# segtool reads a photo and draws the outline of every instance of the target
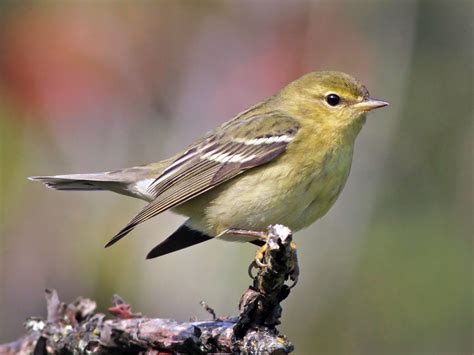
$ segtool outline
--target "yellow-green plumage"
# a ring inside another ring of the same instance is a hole
[[[306,75],[291,83],[271,98],[252,107],[195,142],[182,152],[167,160],[145,166],[108,173],[33,178],[57,189],[107,189],[146,200],[150,202],[135,218],[112,239],[111,244],[128,234],[135,226],[169,208],[190,218],[186,223],[186,230],[197,231],[201,236],[194,242],[187,240],[181,229],[165,242],[173,244],[156,252],[153,257],[188,246],[214,236],[229,240],[241,240],[238,236],[226,233],[227,229],[264,230],[268,225],[277,223],[284,224],[296,231],[309,225],[327,212],[334,203],[346,182],[351,166],[354,142],[364,123],[367,111],[387,105],[382,101],[371,99],[366,88],[349,75],[338,72],[314,72]]]
[[[178,213],[191,217],[190,224],[210,235],[218,235],[227,229],[232,228],[255,230],[263,230],[270,224],[281,223],[296,231],[308,226],[327,212],[336,200],[346,181],[350,170],[355,139],[365,121],[365,114],[356,111],[354,116],[344,112],[333,113],[314,98],[323,98],[326,92],[336,89],[342,96],[355,100],[362,100],[367,90],[355,80],[344,74],[322,73],[311,73],[295,82],[271,99],[240,115],[236,119],[244,119],[250,115],[262,114],[275,108],[282,109],[292,117],[296,118],[301,126],[295,139],[289,144],[285,153],[271,162],[255,168],[236,178],[174,209]],[[222,239],[239,240],[235,235],[227,237],[223,234]],[[328,117],[328,115],[338,115],[338,117]],[[268,126],[262,130],[270,130]]]

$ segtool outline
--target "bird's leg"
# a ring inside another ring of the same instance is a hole
[[[250,277],[253,278],[253,276],[251,272],[254,267],[258,267],[262,268],[268,266],[263,262],[264,258],[264,254],[268,247],[266,243],[268,235],[266,231],[259,231],[240,229],[233,228],[229,228],[224,231],[219,235],[225,235],[223,234],[245,237],[249,238],[249,241],[256,240],[254,239],[260,240],[265,242],[265,244],[257,250],[255,259],[249,266],[248,272]]]
[[[268,264],[264,262],[263,262],[265,254],[268,248],[268,244],[266,243],[258,249],[256,253],[255,259],[251,262],[248,268],[248,274],[252,280],[254,277],[252,274],[252,269],[255,268],[263,268],[268,266]]]
[[[256,253],[255,259],[255,263],[258,267],[262,268],[268,266],[267,264],[263,262],[264,258],[264,255],[268,248],[268,244],[266,243],[258,249]]]
[[[267,235],[267,233],[263,231],[248,230],[242,229],[230,228],[225,230],[217,236],[219,237],[223,235],[233,235],[242,237],[246,237],[251,241],[256,239],[264,241],[266,241]]]

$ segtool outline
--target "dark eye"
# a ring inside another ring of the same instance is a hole
[[[341,100],[339,96],[335,94],[328,94],[326,97],[326,102],[331,106],[337,106],[340,102]]]

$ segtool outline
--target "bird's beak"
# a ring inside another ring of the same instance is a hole
[[[358,110],[367,112],[368,111],[379,108],[389,105],[389,103],[381,100],[371,98],[367,98],[360,102],[353,105],[354,108]]]

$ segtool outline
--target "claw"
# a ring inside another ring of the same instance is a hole
[[[257,250],[255,258],[250,264],[248,268],[248,274],[252,280],[256,277],[252,274],[252,269],[255,268],[263,268],[268,267],[268,264],[263,262],[264,258],[264,255],[269,245],[265,244]],[[259,234],[260,240],[264,240],[267,236],[268,235],[261,233],[263,232],[258,232]]]
[[[255,258],[255,263],[258,267],[263,268],[267,267],[268,265],[268,264],[263,262],[265,253],[268,248],[268,244],[264,244],[262,247],[257,250]]]
[[[259,267],[261,268],[265,268],[269,266],[269,264],[265,263],[263,263],[259,260],[261,259],[256,258],[255,260],[255,264]]]
[[[254,279],[255,277],[252,273],[253,268],[257,268],[257,264],[256,264],[255,260],[251,262],[248,267],[248,274],[251,279]]]
[[[266,244],[261,247],[261,248],[257,250],[255,258],[250,264],[248,268],[248,274],[251,279],[254,279],[255,277],[252,273],[253,268],[263,268],[268,267],[267,263],[262,262],[264,258],[264,254],[268,247],[267,244]]]

